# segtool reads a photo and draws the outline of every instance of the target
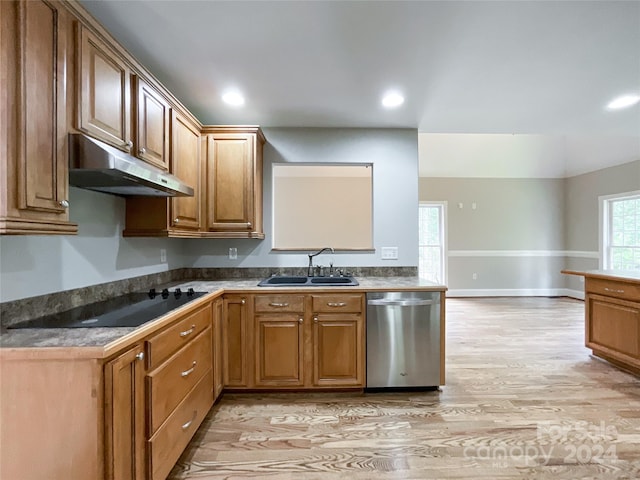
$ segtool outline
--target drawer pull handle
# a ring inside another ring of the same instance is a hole
[[[198,362],[194,361],[193,360],[192,367],[180,373],[182,377],[186,377],[190,375],[195,369],[195,367],[197,363]]]
[[[327,302],[327,306],[332,307],[343,307],[347,305],[347,303],[343,302]]]
[[[287,303],[277,303],[273,302],[268,304],[270,305],[268,306],[277,307],[287,307],[290,305]]]
[[[196,418],[197,416],[197,410],[193,412],[193,416],[191,420],[190,420],[184,424],[183,424],[181,428],[184,430],[187,430],[191,425]]]
[[[612,289],[605,287],[604,290],[608,292],[617,293],[621,293],[622,295],[625,291],[621,289]]]
[[[180,332],[180,337],[185,337],[191,334],[195,329],[196,328],[195,325],[191,325],[191,328],[187,330]]]

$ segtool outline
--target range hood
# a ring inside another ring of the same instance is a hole
[[[72,133],[69,137],[69,181],[70,185],[82,188],[116,195],[129,196],[160,196],[164,197],[183,196],[194,196],[194,190],[176,177],[164,171],[104,143],[82,134]]]

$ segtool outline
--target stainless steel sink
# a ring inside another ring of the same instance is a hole
[[[273,276],[268,278],[267,278],[258,283],[258,286],[265,287],[315,287],[346,286],[357,286],[359,284],[355,278],[350,276],[322,277],[294,276]]]

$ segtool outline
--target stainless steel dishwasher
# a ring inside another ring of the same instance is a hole
[[[367,294],[367,363],[366,388],[438,387],[440,383],[440,292],[373,292]]]

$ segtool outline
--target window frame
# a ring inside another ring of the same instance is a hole
[[[419,210],[422,205],[435,206],[439,207],[441,212],[440,220],[441,240],[442,246],[441,255],[443,275],[442,284],[447,286],[448,276],[448,241],[447,243],[448,235],[448,217],[447,213],[448,203],[447,201],[419,201]],[[420,242],[418,237],[418,266],[420,263],[420,250],[423,246]],[[420,271],[418,271],[418,276],[420,276]]]
[[[611,210],[613,201],[637,199],[640,197],[640,189],[633,191],[615,194],[599,196],[599,269],[604,270],[611,270],[611,249],[610,240],[612,233]]]

